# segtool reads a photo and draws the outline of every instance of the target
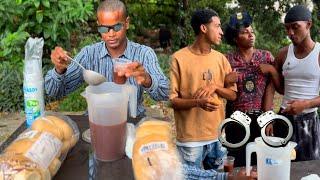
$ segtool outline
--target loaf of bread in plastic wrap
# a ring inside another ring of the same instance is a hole
[[[76,124],[69,117],[58,114],[47,114],[46,115],[37,119],[33,122],[32,126],[18,136],[4,151],[0,156],[0,180],[4,179],[5,180],[44,180],[51,179],[56,174],[59,169],[69,150],[76,144],[79,139],[79,130]]]
[[[148,119],[139,124],[136,130],[136,136],[133,149],[133,153],[132,162],[134,171],[134,175],[136,180],[157,180],[178,179],[183,179],[182,168],[181,162],[179,158],[176,146],[173,141],[171,126],[169,122],[162,121],[154,119]]]

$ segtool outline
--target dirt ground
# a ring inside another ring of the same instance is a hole
[[[2,144],[10,135],[13,132],[24,122],[24,114],[18,113],[1,113],[0,111],[0,144]]]

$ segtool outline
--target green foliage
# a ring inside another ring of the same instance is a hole
[[[85,85],[83,85],[75,91],[71,93],[64,99],[63,100],[59,105],[58,111],[67,111],[69,112],[74,111],[85,111],[87,106],[86,100],[79,94],[82,93],[85,89]]]
[[[22,69],[18,68],[22,66],[18,64],[12,64],[9,62],[1,62],[0,65],[0,111],[5,111],[7,112],[17,110],[22,110],[23,108],[23,91],[22,93],[23,80]]]
[[[47,65],[51,64],[49,58],[50,51],[55,45],[60,45],[68,49],[71,47],[71,34],[76,33],[80,34],[85,32],[82,31],[87,24],[89,17],[93,17],[94,13],[94,4],[97,0],[15,0],[2,0],[0,3],[0,15],[1,19],[0,24],[0,51],[1,83],[1,91],[7,93],[1,94],[0,101],[0,110],[7,111],[20,110],[23,106],[22,79],[21,81],[24,55],[24,46],[27,38],[31,36],[38,37],[43,37],[45,41],[43,58],[44,72],[48,69]],[[9,105],[8,102],[16,103],[13,105]]]
[[[158,54],[158,58],[159,64],[162,70],[167,77],[169,77],[170,65],[170,59],[171,57],[169,55],[165,54]]]

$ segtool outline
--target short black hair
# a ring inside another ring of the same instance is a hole
[[[252,19],[250,15],[246,12],[241,12],[239,13],[233,14],[230,18],[230,19],[229,23],[225,26],[224,31],[224,37],[226,41],[229,45],[236,45],[235,38],[237,38],[241,29],[241,28],[245,28],[249,27],[252,23]]]
[[[211,22],[212,19],[211,18],[215,16],[219,17],[218,16],[218,13],[215,11],[211,9],[202,9],[200,10],[196,10],[193,14],[191,20],[191,25],[193,29],[195,34],[198,35],[200,32],[200,27],[202,24],[206,24]]]

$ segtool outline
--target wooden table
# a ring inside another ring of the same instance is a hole
[[[101,179],[106,180],[110,179],[119,180],[127,180],[134,179],[132,168],[131,160],[125,156],[123,159],[109,163],[104,163],[95,161],[92,154],[91,150],[91,146],[80,138],[79,142],[76,145],[68,154],[68,155],[53,180],[59,180],[72,179],[76,180]],[[318,174],[320,177],[320,160],[315,161],[310,161],[292,162],[291,169],[291,180],[300,180],[301,178],[310,174]],[[79,128],[81,134],[87,129],[89,128],[88,118],[87,116],[74,115],[70,116],[70,118],[76,122]],[[7,141],[0,146],[0,152],[26,128],[25,124],[22,124],[7,140]],[[129,122],[133,122],[130,119]],[[138,121],[134,121],[135,124]]]

